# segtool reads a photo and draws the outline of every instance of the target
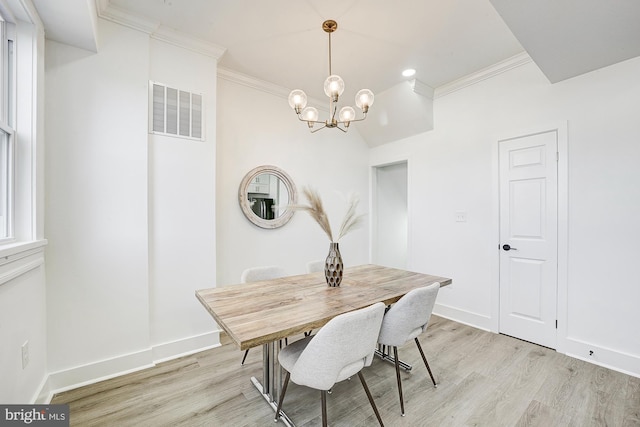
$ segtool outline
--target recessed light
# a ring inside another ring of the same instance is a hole
[[[410,77],[414,75],[415,75],[416,71],[417,70],[413,69],[409,68],[411,69],[404,69],[406,70],[402,71],[402,75],[405,77]]]

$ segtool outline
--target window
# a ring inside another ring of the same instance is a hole
[[[202,128],[203,128],[202,114],[203,104],[202,95],[172,88],[159,83],[150,82],[150,133],[176,136],[184,138],[202,140],[203,136]]]
[[[9,28],[8,24],[0,18],[0,37],[1,41],[0,54],[0,171],[0,242],[10,239],[14,236],[12,219],[14,207],[13,203],[14,163],[14,113],[13,100],[14,74],[13,41],[7,35]]]
[[[12,213],[12,199],[13,155],[13,133],[0,124],[0,239],[10,238],[13,234],[11,225]]]

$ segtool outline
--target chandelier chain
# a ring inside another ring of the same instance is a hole
[[[329,39],[328,47],[329,57],[329,62],[328,60],[329,68],[329,76],[333,75],[332,74],[332,65],[331,58],[332,54],[331,45],[331,34],[330,32],[328,33]]]

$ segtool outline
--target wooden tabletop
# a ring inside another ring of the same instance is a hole
[[[276,279],[200,290],[196,291],[196,296],[217,322],[242,351],[243,350],[321,327],[337,315],[368,306],[377,302],[392,304],[412,289],[438,282],[443,286],[450,284],[452,279],[369,264],[345,269],[342,284],[338,287],[328,287],[323,272],[292,276]]]

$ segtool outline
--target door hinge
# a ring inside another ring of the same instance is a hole
[[[559,161],[559,152],[556,152],[556,161]]]
[[[558,321],[556,318],[555,325],[556,330],[558,327]]]

